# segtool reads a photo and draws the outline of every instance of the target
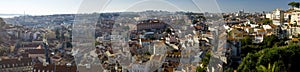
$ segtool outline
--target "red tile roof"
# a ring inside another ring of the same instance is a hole
[[[271,28],[277,28],[277,26],[273,24],[270,24]]]
[[[44,49],[27,49],[29,50],[26,50],[24,51],[30,54],[45,54]]]

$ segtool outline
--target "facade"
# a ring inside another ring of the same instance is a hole
[[[130,72],[145,72],[150,70],[147,68],[147,64],[145,63],[133,63],[132,65],[131,63],[130,69],[127,70]]]
[[[266,18],[268,18],[273,21],[273,24],[278,25],[280,25],[284,23],[284,11],[280,9],[275,9],[274,12],[273,10],[271,14],[266,14]]]
[[[32,58],[40,57],[44,57],[45,56],[45,52],[44,49],[29,49],[24,51],[27,52],[29,57]]]
[[[32,71],[32,67],[33,63],[32,58],[17,58],[13,59],[0,59],[0,72],[30,72]]]
[[[296,25],[300,26],[300,11],[298,12],[293,12],[291,13],[291,17],[290,24],[295,24],[296,22]]]
[[[137,24],[137,30],[153,29],[165,29],[167,26],[168,25],[158,20],[154,19],[148,19],[150,20],[146,20],[141,22]]]
[[[77,72],[77,69],[75,65],[58,65],[50,64],[46,65],[44,64],[38,63],[33,65],[33,69],[32,72]]]

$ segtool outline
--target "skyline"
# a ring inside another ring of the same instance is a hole
[[[240,10],[244,10],[246,12],[260,12],[265,11],[269,12],[277,8],[279,8],[285,10],[289,8],[288,3],[292,1],[295,1],[300,2],[296,0],[281,0],[279,1],[265,0],[212,0],[206,1],[208,0],[184,0],[186,1],[178,0],[21,0],[23,1],[17,0],[4,0],[6,1],[1,1],[0,6],[0,14],[18,14],[39,15],[64,14],[88,13],[99,12],[118,12],[131,11],[135,12],[137,11],[152,10],[176,11],[202,12],[236,12]]]

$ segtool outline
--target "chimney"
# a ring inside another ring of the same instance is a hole
[[[67,63],[66,65],[67,67],[71,67],[73,65],[71,63]]]
[[[86,68],[89,69],[91,68],[91,65],[89,64],[85,64]]]
[[[18,61],[21,61],[21,57],[20,58],[19,56]]]

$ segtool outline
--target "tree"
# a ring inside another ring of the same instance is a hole
[[[0,46],[0,56],[4,56],[9,52],[9,48],[4,46]]]
[[[199,66],[198,66],[196,70],[196,72],[206,72],[205,69],[206,68],[203,68]]]
[[[252,40],[249,36],[245,36],[241,41],[241,42],[243,46],[246,45],[251,45],[252,44]]]
[[[249,53],[256,52],[258,48],[259,49],[261,48],[256,47],[258,46],[253,45],[251,37],[247,36],[246,36],[242,39],[241,40],[241,45],[242,43],[241,49],[242,53],[241,54],[242,57],[244,57]]]
[[[263,25],[272,24],[273,23],[272,20],[268,19],[263,19],[262,21]]]
[[[227,68],[223,71],[226,72],[234,72],[234,69],[232,68]]]
[[[288,5],[292,7],[292,9],[296,8],[294,7],[299,8],[300,4],[299,2],[290,2]]]
[[[260,72],[275,72],[276,67],[276,63],[275,63],[271,66],[270,62],[268,65],[268,67],[267,69],[264,65],[260,65],[257,67],[255,68]],[[271,69],[271,67],[272,67],[272,68]]]
[[[147,55],[151,55],[151,53],[149,52],[144,53]]]
[[[204,56],[201,60],[202,67],[200,66],[197,67],[196,72],[206,72],[205,67],[206,69],[210,60],[211,54],[209,50],[206,54],[205,52],[205,58]]]
[[[298,71],[298,66],[300,63],[300,62],[296,60],[299,60],[300,58],[299,59],[300,53],[300,45],[290,45],[288,46],[282,47],[278,47],[268,48],[261,50],[255,53],[248,53],[248,55],[247,56],[243,58],[242,62],[239,66],[237,70],[239,71],[237,72],[262,72],[280,72],[288,70],[288,72]],[[264,67],[267,65],[269,67]]]
[[[67,49],[68,48],[72,48],[73,47],[71,42],[66,42]]]
[[[202,62],[204,68],[207,67],[207,66],[209,63],[211,55],[210,52],[208,52],[204,55],[206,56],[202,59],[201,63]]]
[[[126,31],[130,29],[130,27],[128,26],[124,26],[123,29],[124,30]]]
[[[100,45],[100,42],[95,41],[94,45],[95,44],[96,45]]]
[[[274,43],[280,42],[280,41],[277,36],[273,35],[269,36],[268,36],[264,38],[262,44],[261,44],[263,48],[271,48],[276,44]]]
[[[60,30],[58,29],[55,30],[56,39],[60,39],[61,34],[60,36]]]

